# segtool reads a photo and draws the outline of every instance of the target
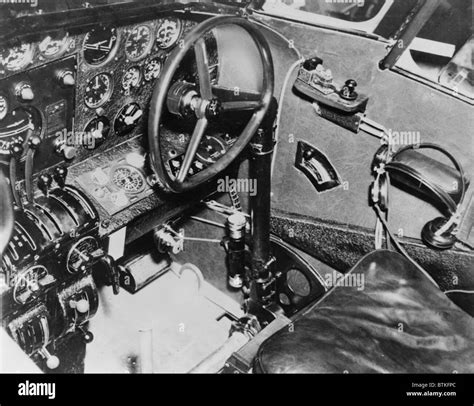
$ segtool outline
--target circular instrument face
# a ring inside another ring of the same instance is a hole
[[[7,112],[3,120],[0,121],[0,154],[7,154],[10,150],[10,148],[13,143],[17,143],[22,146],[24,151],[29,139],[29,135],[41,135],[42,123],[41,114],[33,108],[26,109],[21,107],[18,107],[9,113]],[[0,95],[0,111],[1,109],[1,97]]]
[[[30,301],[35,298],[35,293],[40,291],[41,286],[38,281],[43,280],[49,276],[48,270],[44,266],[40,265],[36,265],[31,267],[24,272],[15,276],[15,281],[13,293],[13,297],[15,302],[19,304],[24,304]]]
[[[196,157],[200,160],[206,163],[215,163],[221,156],[225,154],[226,150],[224,144],[220,140],[215,137],[211,136],[205,136],[200,144],[196,154]]]
[[[141,72],[139,68],[137,67],[132,67],[128,69],[127,69],[124,74],[122,78],[122,88],[126,91],[139,86],[141,77]]]
[[[175,45],[178,41],[180,37],[182,29],[182,22],[178,19],[174,19],[169,18],[161,20],[159,24],[156,35],[156,39],[158,47],[162,49],[167,49]]]
[[[40,54],[44,57],[47,58],[57,57],[60,56],[67,50],[69,37],[67,33],[60,32],[55,34],[51,34],[47,36],[40,42],[38,46]]]
[[[84,58],[87,63],[91,65],[100,65],[108,61],[112,56],[118,44],[118,34],[116,28],[104,27],[98,27],[87,33],[84,40],[83,49]]]
[[[142,173],[137,169],[131,166],[126,165],[120,166],[115,169],[112,176],[112,180],[115,186],[116,186],[127,193],[134,194],[139,193],[143,191],[146,185],[146,181]]]
[[[155,58],[146,63],[146,64],[144,68],[144,77],[145,81],[151,81],[158,78],[161,72],[162,66],[161,60],[159,58]]]
[[[147,25],[139,25],[134,27],[128,36],[125,43],[125,52],[128,58],[132,61],[137,61],[141,59],[147,55],[151,49],[153,44],[153,37],[151,28]]]
[[[96,108],[101,106],[109,100],[113,90],[113,83],[111,78],[108,74],[104,73],[100,73],[93,77],[88,83],[86,87],[85,94],[85,103],[88,107],[92,108]]]
[[[73,245],[68,253],[66,263],[68,272],[72,273],[76,273],[80,271],[84,271],[92,259],[91,254],[99,248],[97,240],[94,237],[88,236],[83,238]]]
[[[0,69],[2,68],[11,71],[16,71],[20,70],[33,61],[34,48],[32,44],[24,43],[22,45],[10,48],[0,50]]]
[[[114,130],[117,135],[121,136],[126,134],[133,130],[137,125],[139,120],[143,114],[143,111],[137,103],[131,103],[126,105],[121,109],[114,122]]]
[[[84,132],[87,136],[87,142],[86,149],[93,149],[97,147],[103,143],[107,137],[110,131],[110,122],[107,117],[97,117],[88,122],[84,129]]]
[[[8,111],[8,106],[9,108],[8,102],[5,96],[1,95],[0,96],[0,120],[2,120],[7,115]]]

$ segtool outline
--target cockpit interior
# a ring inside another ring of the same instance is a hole
[[[5,1],[0,3],[0,371],[58,373],[474,373],[474,248],[473,167],[474,90],[472,2],[460,0],[367,0],[363,1],[275,0],[204,1],[118,0]]]

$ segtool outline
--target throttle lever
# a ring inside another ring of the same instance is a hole
[[[113,257],[109,255],[104,255],[99,262],[104,265],[107,270],[106,277],[106,283],[113,286],[112,287],[114,295],[118,295],[120,288],[120,270]]]

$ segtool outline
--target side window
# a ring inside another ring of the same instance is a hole
[[[471,24],[472,14],[472,2],[464,0],[444,0],[430,19],[425,25],[395,65],[404,70],[441,85],[459,94],[474,99],[474,85],[473,52],[474,43]]]

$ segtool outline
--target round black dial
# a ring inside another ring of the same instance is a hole
[[[159,58],[155,58],[146,63],[146,64],[144,68],[144,77],[145,81],[151,81],[158,78],[161,72],[162,66],[161,60]]]
[[[105,63],[113,54],[118,43],[118,36],[116,28],[104,27],[98,27],[87,33],[84,40],[83,49],[84,58],[87,63],[91,65],[99,65]]]
[[[85,91],[85,103],[88,107],[92,108],[96,108],[102,105],[108,101],[112,93],[113,89],[113,83],[111,78],[108,74],[104,73],[100,73],[93,77],[87,84]]]
[[[104,142],[108,135],[110,131],[110,122],[107,117],[97,117],[93,119],[88,123],[84,129],[84,133],[87,134],[87,140],[88,142],[86,148],[91,149],[97,148],[99,146]]]
[[[137,61],[141,59],[146,56],[151,49],[153,42],[153,37],[151,29],[148,25],[138,25],[130,32],[125,43],[125,52],[128,58],[132,61]]]
[[[114,130],[117,135],[121,136],[126,134],[133,130],[137,126],[138,122],[143,114],[143,111],[137,103],[131,103],[126,105],[121,109],[114,122]]]
[[[206,163],[213,163],[217,161],[220,157],[226,153],[226,149],[224,145],[220,140],[215,137],[211,136],[205,136],[198,148],[196,156],[198,159]]]
[[[0,154],[8,154],[13,143],[22,147],[24,152],[30,136],[35,135],[41,136],[42,126],[42,119],[40,114],[36,109],[32,108],[25,109],[25,108],[20,107],[8,112],[0,122]],[[1,96],[0,97],[0,111],[1,109]]]

